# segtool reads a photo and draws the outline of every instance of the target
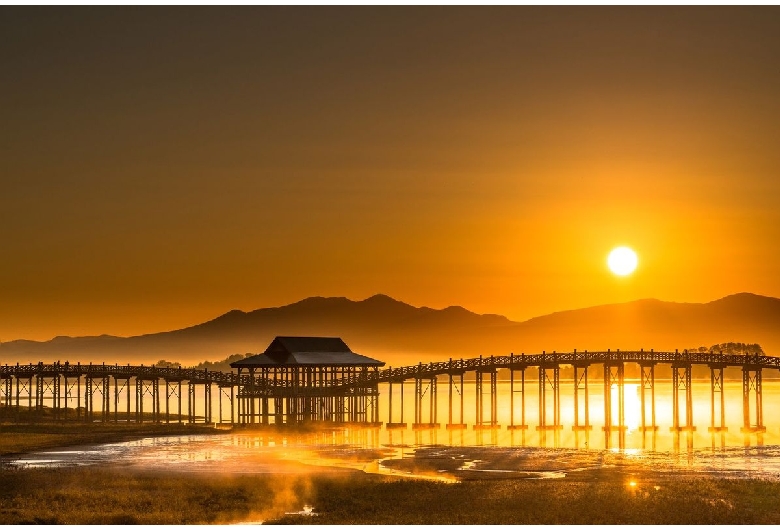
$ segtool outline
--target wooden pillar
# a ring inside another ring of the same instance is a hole
[[[727,432],[728,429],[725,422],[725,404],[724,381],[724,365],[710,365],[711,379],[711,422],[708,431],[714,433]]]
[[[572,428],[573,431],[591,431],[592,427],[589,422],[589,398],[588,375],[588,365],[581,365],[583,366],[574,365],[574,425]],[[580,422],[580,391],[582,391],[584,400],[583,413],[584,424]]]
[[[762,433],[766,431],[763,421],[762,400],[762,369],[758,366],[751,366],[745,365],[742,370],[743,372],[743,419],[744,425],[741,431],[748,434],[753,433]],[[750,403],[751,393],[755,393],[755,425],[752,421],[750,409]]]
[[[393,400],[393,396],[392,379],[388,380],[388,404],[389,408],[388,415],[388,425],[393,424],[393,408],[392,404]],[[390,367],[391,372],[393,367]]]
[[[684,431],[691,432],[696,430],[693,425],[692,408],[691,377],[691,363],[678,363],[672,364],[672,373],[673,393],[672,397],[673,405],[673,425],[670,430],[677,432]],[[680,409],[680,390],[684,390],[684,396],[686,409],[685,416],[685,424],[681,424]]]

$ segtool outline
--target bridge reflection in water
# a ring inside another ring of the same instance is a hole
[[[411,430],[416,443],[469,443],[563,445],[578,447],[641,447],[655,450],[658,441],[678,447],[681,442],[691,447],[699,422],[698,438],[705,432],[713,447],[734,443],[738,430],[741,442],[762,444],[766,428],[763,417],[764,391],[762,371],[780,369],[780,357],[691,352],[609,351],[525,354],[452,360],[397,368],[346,370],[312,386],[306,378],[261,376],[177,368],[59,363],[0,367],[0,405],[9,408],[29,407],[39,411],[49,408],[54,419],[64,418],[67,409],[75,409],[76,419],[87,421],[186,422],[257,424],[311,424],[329,428],[343,426],[384,428],[391,443],[403,441],[405,431]],[[341,412],[327,416],[317,413],[326,409]],[[726,380],[726,375],[741,377],[741,381]]]

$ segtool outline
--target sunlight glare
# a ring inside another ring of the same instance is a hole
[[[637,268],[638,260],[636,253],[629,247],[622,246],[614,249],[610,252],[607,261],[609,269],[615,274],[621,276],[625,276],[633,272]]]

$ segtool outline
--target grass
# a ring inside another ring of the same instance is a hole
[[[401,480],[376,480],[343,482],[315,481],[311,503],[321,515],[306,522],[317,524],[689,524],[777,524],[780,520],[780,511],[777,506],[780,484],[748,480],[728,480],[697,478],[676,480],[662,484],[658,490],[649,485],[628,486],[624,481],[604,477],[599,480],[508,480],[472,481],[455,484]],[[282,516],[276,523],[299,523],[302,517]]]
[[[608,475],[584,479],[471,481],[453,484],[363,474],[273,475],[205,475],[181,473],[165,475],[121,469],[72,468],[64,469],[0,469],[0,524],[189,524],[226,523],[261,520],[278,524],[775,524],[780,523],[778,504],[780,484],[749,480],[687,478],[663,482],[656,491],[654,484],[640,480],[635,488]],[[313,505],[317,518],[284,514],[301,510],[304,504]]]
[[[123,469],[71,468],[67,469],[47,469],[3,470],[0,474],[0,524],[189,524],[220,523],[244,519],[259,508],[273,504],[275,484],[268,480],[257,481],[247,476],[227,477],[190,476],[186,474],[168,475],[134,473]]]
[[[29,411],[24,408],[17,412],[0,409],[0,456],[5,456],[44,449],[76,445],[118,442],[148,436],[160,436],[180,434],[209,434],[225,431],[201,424],[172,423],[168,424],[140,423],[85,422],[76,420],[75,411],[65,419],[56,420],[47,416],[51,412],[44,409],[42,416],[34,411]],[[150,414],[146,419],[151,420]]]

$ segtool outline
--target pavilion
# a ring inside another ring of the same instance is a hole
[[[263,352],[232,363],[231,367],[238,370],[238,376],[247,375],[240,385],[238,395],[238,423],[295,424],[314,422],[379,424],[377,371],[386,363],[353,352],[340,337],[311,337],[277,336]]]

